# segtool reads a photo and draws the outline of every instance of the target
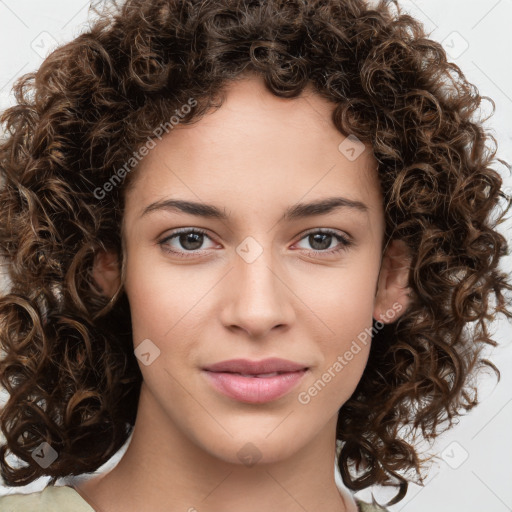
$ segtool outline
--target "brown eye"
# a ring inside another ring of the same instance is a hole
[[[306,234],[301,240],[307,240],[308,244],[310,244],[311,249],[305,249],[315,254],[326,255],[330,255],[346,249],[352,245],[352,242],[344,236],[332,230],[316,230]]]
[[[197,228],[184,228],[171,234],[157,243],[167,252],[179,256],[188,257],[187,252],[194,254],[196,252],[200,254],[205,238],[210,238],[206,233],[206,232]],[[176,241],[172,246],[170,241]]]

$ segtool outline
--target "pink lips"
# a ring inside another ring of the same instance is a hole
[[[253,361],[241,359],[230,360],[217,363],[204,368],[205,374],[215,389],[225,395],[236,400],[252,403],[263,403],[278,399],[288,393],[302,378],[308,369],[305,365],[282,359],[273,358],[260,361]]]

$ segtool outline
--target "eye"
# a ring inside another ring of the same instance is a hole
[[[199,248],[202,246],[205,237],[210,238],[205,231],[198,228],[182,228],[182,229],[174,232],[169,236],[158,242],[164,251],[182,257],[189,257],[183,253],[190,252],[197,253]],[[169,242],[175,238],[177,243],[174,247]],[[176,249],[176,245],[178,245],[185,250]]]
[[[346,237],[333,230],[327,229],[316,229],[318,230],[308,232],[301,240],[305,240],[314,248],[308,251],[316,255],[331,255],[347,249],[354,243]],[[333,241],[334,243],[334,247],[332,247]],[[337,241],[339,245],[335,245]]]
[[[203,253],[206,249],[202,248],[205,237],[210,239],[206,232],[199,228],[181,228],[165,238],[158,243],[165,252],[184,258]],[[311,253],[322,256],[335,254],[350,247],[353,243],[346,237],[333,230],[327,229],[316,229],[305,234],[299,241],[305,240],[314,248],[305,250]],[[170,241],[177,242],[173,245]],[[331,247],[334,241],[334,248]]]

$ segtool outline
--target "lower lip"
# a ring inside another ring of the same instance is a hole
[[[246,377],[239,374],[205,371],[205,373],[209,381],[217,391],[233,399],[244,402],[253,403],[266,403],[277,399],[285,395],[293,389],[302,379],[307,370],[302,370],[298,371],[284,373],[271,377]]]

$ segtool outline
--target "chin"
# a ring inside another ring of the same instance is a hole
[[[253,436],[248,434],[234,438],[230,438],[222,445],[205,447],[211,455],[229,464],[243,465],[250,467],[257,465],[270,464],[278,463],[287,459],[299,451],[303,446],[297,436],[284,431],[280,435],[276,435],[272,440],[273,433],[268,437],[260,432],[255,432]],[[293,444],[289,441],[293,439]]]

